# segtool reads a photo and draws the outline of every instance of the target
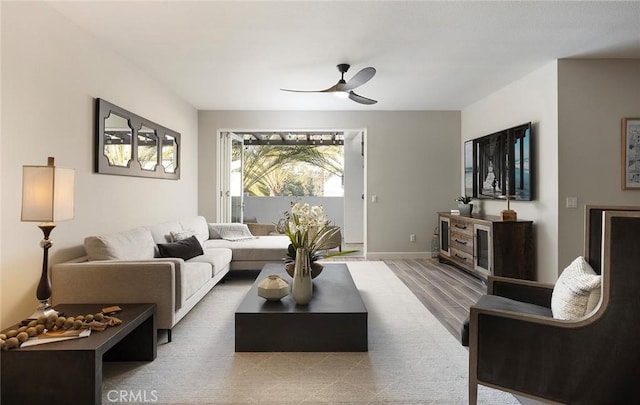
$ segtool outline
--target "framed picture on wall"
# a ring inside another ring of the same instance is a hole
[[[533,146],[532,123],[528,122],[523,124],[464,142],[464,154],[465,162],[464,169],[465,191],[476,199],[506,199],[507,195],[521,201],[532,201],[534,196],[533,179],[535,167],[532,157]],[[470,180],[469,176],[474,176]]]
[[[640,118],[624,118],[622,122],[622,154],[621,158],[622,168],[622,189],[640,189]]]
[[[464,177],[465,195],[473,197],[477,197],[476,192],[475,186],[474,167],[474,155],[475,149],[473,140],[469,140],[464,143]]]

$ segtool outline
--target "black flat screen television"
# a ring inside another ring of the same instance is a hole
[[[464,147],[465,193],[478,199],[506,199],[508,194],[509,199],[529,201],[533,199],[532,189],[534,169],[532,165],[532,126],[530,122],[465,142]]]

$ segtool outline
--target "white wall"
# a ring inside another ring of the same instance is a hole
[[[54,245],[50,252],[50,261],[54,263],[84,254],[81,245],[84,237],[92,234],[116,231],[140,225],[189,216],[197,214],[197,111],[139,70],[77,27],[44,2],[2,2],[2,43],[2,81],[1,166],[1,225],[2,255],[0,261],[2,306],[0,322],[3,328],[30,315],[36,306],[35,289],[40,276],[42,251],[38,244],[43,235],[34,223],[20,223],[22,164],[46,164],[47,156],[54,156],[58,166],[76,169],[75,220],[60,222],[52,235]],[[100,97],[180,133],[182,137],[181,164],[181,180],[177,181],[105,175],[93,173],[94,97]]]
[[[621,135],[623,118],[640,117],[640,60],[631,60],[559,60],[558,65],[559,99],[558,105],[559,117],[559,198],[558,202],[559,218],[558,248],[560,270],[578,255],[583,253],[584,205],[589,204],[640,206],[640,190],[621,190]],[[565,199],[570,196],[578,197],[578,209],[566,209]]]
[[[557,279],[558,247],[558,162],[557,63],[553,62],[543,67],[464,109],[461,114],[462,142],[530,121],[533,125],[533,159],[535,164],[533,184],[534,200],[530,202],[521,201],[511,202],[511,208],[517,212],[519,219],[534,220],[534,231],[537,254],[536,260],[537,276],[540,281],[553,282]],[[506,209],[504,201],[474,200],[474,214],[477,208],[486,214],[498,215],[501,210]],[[458,174],[462,179],[463,173],[462,164],[459,164]]]
[[[621,141],[622,119],[626,117],[640,117],[640,59],[615,60],[579,59],[563,59],[543,67],[467,108],[462,111],[462,141],[531,120],[534,124],[534,135],[537,142],[535,149],[536,157],[535,202],[513,202],[519,218],[533,219],[536,235],[538,279],[553,283],[560,273],[576,256],[584,254],[584,209],[586,204],[640,206],[640,190],[621,190]],[[498,214],[504,204],[497,202],[482,202],[485,213]],[[566,197],[578,197],[577,209],[566,208]]]
[[[366,181],[366,206],[367,247],[370,257],[413,256],[425,256],[429,254],[432,233],[437,221],[436,212],[455,208],[454,199],[461,187],[460,172],[460,113],[448,111],[442,112],[335,112],[271,111],[200,111],[198,115],[199,151],[199,171],[198,202],[199,212],[210,220],[215,219],[217,198],[215,194],[216,170],[216,138],[218,130],[232,128],[252,130],[265,129],[366,129],[365,159],[367,168]],[[378,203],[371,204],[370,195],[378,195]],[[417,234],[416,243],[409,242],[409,234]]]
[[[359,244],[364,242],[364,218],[362,214],[364,207],[364,158],[362,154],[362,142],[364,134],[359,131],[354,137],[346,137],[344,146],[344,243]]]

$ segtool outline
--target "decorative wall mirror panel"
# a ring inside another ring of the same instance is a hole
[[[176,180],[180,178],[180,134],[97,97],[96,104],[95,168],[97,173],[170,179]]]

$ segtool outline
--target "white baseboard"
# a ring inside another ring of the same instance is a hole
[[[390,259],[388,260],[397,259],[431,259],[431,252],[374,252],[368,251],[366,257],[367,260],[379,260]]]

